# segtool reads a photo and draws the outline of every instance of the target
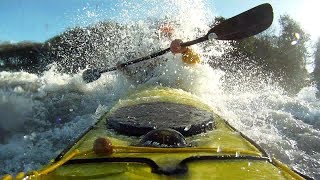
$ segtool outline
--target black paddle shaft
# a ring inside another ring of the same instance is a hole
[[[270,4],[266,3],[255,7],[238,15],[228,19],[220,23],[208,31],[208,33],[204,36],[194,40],[186,42],[181,44],[181,46],[190,46],[208,40],[211,33],[215,39],[220,40],[238,40],[252,36],[257,34],[267,29],[272,24],[273,18],[273,10]],[[83,72],[83,78],[85,82],[91,82],[100,78],[101,74],[107,72],[117,70],[117,66],[101,70],[95,69],[89,69]],[[167,48],[158,52],[150,54],[150,55],[120,64],[120,66],[126,66],[147,60],[155,57],[160,56],[170,51],[170,48]]]
[[[122,66],[126,66],[140,62],[157,57],[162,55],[165,54],[170,51],[170,48],[167,48],[165,49],[155,53],[153,53],[147,56],[143,57],[130,61],[120,64]],[[208,38],[207,35],[206,36],[199,38],[195,40],[186,42],[181,44],[182,47],[184,47],[199,43],[209,39]],[[107,69],[101,70],[98,72],[102,73],[116,70],[118,68],[116,67],[112,67]]]

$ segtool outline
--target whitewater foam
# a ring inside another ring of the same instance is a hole
[[[290,97],[270,79],[262,76],[256,77],[253,72],[260,70],[248,67],[250,73],[239,72],[232,76],[227,76],[223,70],[213,69],[207,64],[217,56],[221,57],[228,43],[215,41],[211,45],[207,43],[192,46],[200,54],[204,63],[193,68],[181,64],[180,57],[167,54],[161,58],[169,60],[155,69],[156,76],[150,79],[147,83],[175,87],[183,89],[197,95],[210,105],[223,117],[228,120],[231,124],[260,145],[269,153],[277,158],[302,172],[316,177],[320,177],[318,157],[320,157],[319,102],[315,97],[315,87],[306,87],[296,96]],[[0,168],[0,174],[11,173],[15,174],[19,171],[28,171],[39,168],[53,158],[104,113],[108,111],[114,103],[124,96],[129,91],[138,86],[116,72],[104,73],[100,79],[86,85],[81,78],[81,72],[74,75],[58,73],[54,65],[40,76],[23,72],[14,73],[10,72],[0,72],[0,136]],[[121,32],[124,38],[130,38],[131,45],[129,49],[134,57],[140,57],[161,48],[166,48],[170,42],[170,39],[153,40],[157,37],[155,24],[152,20],[130,21],[130,15],[139,12],[138,8],[152,5],[156,8],[151,11],[143,10],[152,15],[163,15],[173,22],[179,22],[174,37],[190,40],[205,34],[214,16],[205,9],[205,1],[186,0],[182,1],[166,0],[164,8],[156,1],[143,1],[139,4],[130,4],[123,9],[122,17],[128,20],[134,28]],[[113,66],[117,60],[128,60],[129,54],[123,55],[128,49],[115,38],[115,43],[119,44],[118,49],[108,49],[108,55],[105,59],[98,59],[96,63],[102,63],[106,66]],[[99,46],[97,50],[101,51],[113,40],[112,36],[103,46]],[[98,10],[91,18],[97,17],[102,11]],[[140,70],[148,66],[141,63]],[[82,15],[80,21],[84,20]]]

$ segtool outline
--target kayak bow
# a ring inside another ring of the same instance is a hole
[[[298,179],[310,178],[291,169],[274,158],[267,155],[265,151],[250,139],[234,128],[225,120],[215,113],[213,109],[197,97],[182,90],[159,87],[155,87],[137,90],[115,104],[111,110],[103,115],[100,119],[73,143],[71,147],[66,149],[54,160],[39,171],[34,171],[22,176],[27,179],[112,179],[165,179],[170,178],[193,179],[206,179],[210,178],[221,179]],[[10,175],[3,178],[10,178]]]

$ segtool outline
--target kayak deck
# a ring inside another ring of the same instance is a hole
[[[169,176],[180,178],[203,178],[232,179],[240,178],[251,179],[273,178],[280,179],[296,179],[301,177],[286,166],[275,160],[271,160],[263,150],[251,140],[236,130],[223,119],[213,112],[212,108],[207,105],[194,95],[180,90],[156,87],[156,88],[137,91],[128,96],[125,100],[121,100],[93,126],[69,149],[63,152],[55,159],[53,163],[45,167],[43,171],[49,168],[55,163],[65,160],[64,164],[45,173],[40,173],[41,179],[97,178],[112,179],[119,178],[140,179],[142,178],[165,179]],[[214,128],[207,132],[185,137],[188,143],[188,147],[174,148],[145,147],[137,146],[142,136],[130,136],[124,135],[107,126],[108,119],[116,114],[119,109],[138,105],[162,103],[161,102],[172,103],[194,107],[212,114],[214,121]],[[94,142],[99,137],[104,137],[110,140],[114,149],[112,154],[104,155],[97,155],[92,150]],[[71,155],[77,151],[81,151],[75,156]],[[33,175],[28,177],[33,178],[38,176]],[[66,159],[72,156],[71,160]]]
[[[202,134],[199,134],[187,137],[186,140],[195,147],[211,148],[226,149],[232,149],[240,151],[247,151],[254,152],[261,155],[263,153],[242,136],[241,133],[235,130],[225,121],[212,111],[212,109],[204,103],[200,104],[201,101],[197,97],[183,91],[163,88],[154,88],[154,89],[143,91],[137,94],[133,94],[125,100],[121,100],[107,113],[97,123],[70,151],[77,149],[81,151],[87,151],[91,149],[95,139],[100,136],[103,137],[107,137],[111,140],[113,145],[118,146],[128,146],[138,144],[141,138],[138,136],[128,136],[117,133],[114,129],[107,129],[106,124],[110,116],[119,109],[124,107],[137,105],[138,104],[155,103],[172,101],[178,104],[190,105],[209,112],[214,115],[215,123],[215,129]],[[222,152],[217,152],[215,153],[219,154]],[[164,119],[164,124],[166,123]]]

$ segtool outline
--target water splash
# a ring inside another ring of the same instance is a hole
[[[155,69],[156,75],[145,83],[158,83],[187,90],[201,97],[234,126],[259,144],[282,161],[303,172],[315,176],[319,176],[319,144],[319,101],[314,98],[314,87],[305,88],[295,97],[288,96],[275,84],[272,78],[259,74],[259,69],[254,66],[243,66],[232,74],[219,69],[212,69],[208,64],[222,57],[225,48],[229,47],[227,42],[215,41],[211,44],[203,43],[192,47],[199,52],[204,63],[194,68],[183,66],[179,60],[179,56],[169,54],[149,62],[153,65],[154,61],[168,60]],[[100,115],[109,110],[113,103],[121,97],[135,85],[117,73],[106,73],[98,80],[89,84],[83,83],[81,79],[81,71],[72,75],[61,73],[55,64],[41,76],[20,72],[16,73],[0,72],[0,109],[8,109],[0,114],[9,116],[0,120],[0,126],[1,137],[0,152],[0,167],[6,167],[0,170],[0,174],[13,173],[35,169],[46,163],[55,156],[81,132],[98,119]],[[116,8],[122,9],[119,17],[115,18],[121,22],[126,22],[125,29],[117,28],[103,29],[102,24],[93,24],[99,32],[95,32],[88,28],[84,28],[78,36],[64,39],[64,43],[74,47],[74,40],[88,43],[91,47],[78,45],[78,49],[84,54],[75,54],[70,57],[64,50],[57,47],[62,58],[71,65],[77,64],[76,59],[80,56],[87,64],[97,67],[104,67],[113,66],[118,61],[126,61],[136,57],[144,56],[160,49],[168,47],[171,39],[159,38],[158,26],[162,22],[152,19],[155,17],[175,23],[175,33],[172,38],[180,38],[186,41],[204,35],[211,25],[214,15],[205,8],[206,1],[184,0],[167,0],[161,3],[155,1],[140,1],[134,4],[126,0],[118,3]],[[88,19],[100,17],[105,12],[92,8],[80,10],[86,14],[77,17],[79,22],[84,22]],[[138,75],[144,72],[150,64],[144,63],[137,65]],[[141,14],[145,14],[144,18],[139,19],[131,18]],[[150,6],[154,8],[144,8]]]

